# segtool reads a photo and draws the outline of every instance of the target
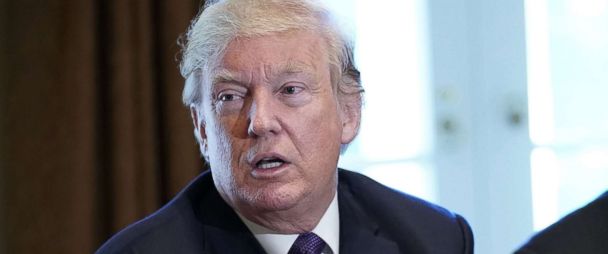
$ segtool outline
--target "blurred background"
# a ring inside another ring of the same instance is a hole
[[[532,235],[608,190],[608,59],[608,0],[407,0],[334,0],[328,1],[346,21],[344,25],[356,38],[356,55],[366,93],[361,134],[340,161],[340,166],[367,174],[388,186],[428,199],[465,216],[473,227],[477,253],[510,253]],[[0,0],[0,189],[0,253],[91,253],[114,232],[156,210],[205,168],[196,147],[187,109],[181,105],[180,96],[183,81],[177,70],[179,51],[177,40],[199,9],[201,1],[117,0],[79,0],[20,1]]]

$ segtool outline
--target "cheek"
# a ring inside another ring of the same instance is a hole
[[[306,151],[303,155],[307,157],[311,156],[310,161],[318,163],[327,162],[331,162],[336,159],[333,155],[337,156],[341,142],[341,125],[337,113],[330,104],[326,107],[333,109],[331,110],[307,111],[315,113],[302,113],[298,119],[298,124],[295,131],[299,133],[301,149]],[[319,160],[319,158],[328,158],[325,160]]]
[[[208,134],[210,154],[209,155],[211,168],[218,171],[222,171],[223,173],[232,177],[236,181],[242,180],[244,171],[238,169],[243,166],[240,159],[247,150],[247,140],[242,138],[237,134],[235,134],[236,118],[232,117],[223,117],[215,124]]]
[[[230,198],[236,190],[236,184],[238,176],[233,172],[232,145],[230,137],[228,132],[220,126],[213,126],[213,127],[208,134],[209,150],[209,163],[214,181],[215,185],[219,192]]]
[[[329,186],[332,186],[335,181],[335,175],[340,149],[340,140],[339,129],[340,125],[334,117],[328,117],[329,112],[325,112],[313,120],[306,122],[305,130],[300,130],[307,135],[303,137],[304,141],[302,148],[307,169],[305,175],[311,185],[323,190]]]
[[[230,167],[230,160],[232,148],[229,132],[224,128],[225,125],[220,124],[216,121],[209,121],[207,127],[207,135],[209,150],[209,154],[210,164],[211,168],[224,169],[222,168]]]
[[[329,101],[323,104],[322,109],[318,111],[316,115],[312,117],[314,120],[310,121],[308,128],[314,132],[322,142],[319,143],[336,143],[337,146],[339,146],[341,127],[340,119],[338,115],[337,109],[337,105],[333,103],[333,100],[329,100]]]

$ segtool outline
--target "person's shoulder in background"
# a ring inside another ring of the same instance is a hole
[[[608,192],[605,193],[587,205],[571,213],[552,225],[533,236],[532,238],[515,252],[517,254],[540,254],[549,253],[553,254],[580,253],[608,253]]]

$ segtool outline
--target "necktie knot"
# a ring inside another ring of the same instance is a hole
[[[300,234],[288,252],[288,254],[320,254],[324,249],[326,244],[320,237],[310,231],[309,233]]]

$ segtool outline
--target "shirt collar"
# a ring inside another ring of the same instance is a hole
[[[288,252],[298,236],[298,234],[280,234],[248,220],[237,212],[242,221],[244,222],[267,253],[272,254],[284,254]],[[339,210],[338,206],[337,193],[336,193],[329,206],[316,227],[311,231],[324,240],[326,244],[330,247],[333,254],[339,254]]]

